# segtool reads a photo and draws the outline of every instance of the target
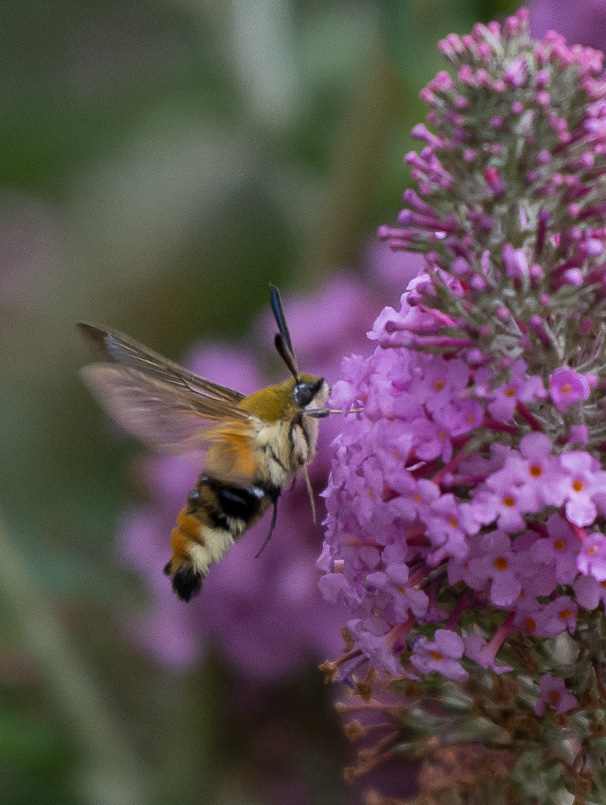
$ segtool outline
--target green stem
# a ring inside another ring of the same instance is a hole
[[[84,778],[80,782],[87,801],[94,805],[140,805],[145,802],[143,777],[133,751],[100,692],[91,674],[65,632],[52,604],[45,595],[10,538],[0,517],[0,593],[12,607],[23,644],[32,656],[56,706],[65,716],[85,758],[86,767]]]
[[[364,218],[376,195],[376,184],[384,159],[389,136],[396,121],[394,111],[402,104],[403,86],[397,71],[389,61],[379,42],[369,57],[368,73],[345,113],[339,134],[334,141],[335,154],[322,229],[311,234],[312,240],[307,249],[303,265],[299,266],[298,275],[305,285],[317,284],[330,269],[350,264],[357,254]]]

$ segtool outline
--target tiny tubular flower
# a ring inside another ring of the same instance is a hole
[[[580,401],[588,399],[591,389],[588,379],[583,375],[567,367],[560,367],[553,372],[549,378],[549,388],[551,397],[558,411],[562,412],[566,410],[568,406]]]
[[[437,629],[432,640],[420,635],[414,642],[410,659],[412,664],[419,672],[426,673],[437,672],[448,678],[463,681],[467,679],[469,675],[459,662],[464,652],[464,643],[460,636],[451,631],[443,629]]]
[[[566,690],[565,684],[562,678],[554,677],[550,674],[544,674],[539,681],[540,697],[534,708],[535,713],[540,716],[544,714],[547,708],[553,708],[559,713],[563,713],[577,706],[578,702],[576,698]]]

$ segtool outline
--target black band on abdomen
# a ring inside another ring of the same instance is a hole
[[[258,515],[261,509],[267,508],[267,497],[272,504],[277,498],[280,492],[279,488],[262,484],[255,484],[248,487],[242,487],[226,483],[207,475],[203,473],[198,482],[199,486],[207,486],[215,496],[216,504],[211,511],[206,512],[217,522],[217,527],[224,527],[225,518],[238,518],[248,523]]]

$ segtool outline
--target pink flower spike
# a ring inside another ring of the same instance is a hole
[[[553,708],[559,713],[565,712],[577,706],[579,701],[571,694],[567,692],[563,679],[558,677],[554,677],[550,674],[544,674],[539,681],[540,697],[534,708],[534,712],[539,716],[544,715],[546,708]]]
[[[379,230],[394,251],[422,256],[421,271],[407,286],[395,280],[371,333],[372,344],[358,377],[345,375],[346,387],[336,386],[345,404],[365,411],[340,423],[326,501],[327,507],[328,593],[352,609],[362,625],[350,636],[377,671],[388,670],[397,662],[399,675],[417,674],[423,692],[439,689],[440,680],[421,678],[431,671],[456,680],[463,669],[475,680],[504,670],[494,660],[500,645],[516,672],[535,679],[535,692],[525,687],[524,708],[531,711],[539,697],[539,679],[559,666],[548,640],[560,635],[579,649],[573,658],[590,678],[594,637],[587,628],[588,612],[597,621],[606,600],[606,86],[601,54],[567,42],[555,31],[538,43],[530,37],[525,12],[497,27],[475,26],[472,35],[447,38],[443,46],[452,62],[450,76],[440,75],[424,95],[432,107],[425,125],[414,129],[422,144],[405,158],[416,190],[407,192],[396,224]],[[410,616],[414,621],[409,649],[383,638]],[[437,641],[459,629],[466,657],[453,656]],[[519,634],[531,635],[527,658],[510,649]],[[556,726],[582,743],[580,723]],[[550,706],[567,707],[566,690],[555,688],[562,696]],[[547,690],[540,711],[550,705]],[[606,6],[606,0],[581,0]],[[542,733],[544,745],[553,737]]]
[[[549,385],[550,395],[554,404],[559,412],[564,412],[568,406],[574,403],[588,399],[591,389],[590,384],[585,376],[576,372],[568,367],[562,367],[555,370],[549,377]]]

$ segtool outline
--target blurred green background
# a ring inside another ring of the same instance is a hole
[[[315,668],[263,696],[263,704],[242,713],[230,701],[230,673],[216,656],[190,672],[178,674],[159,667],[132,646],[123,627],[125,615],[145,598],[141,582],[119,562],[114,545],[117,517],[138,492],[130,473],[137,445],[115,439],[76,374],[91,355],[73,328],[79,318],[112,324],[177,360],[196,338],[244,336],[255,312],[266,305],[268,281],[288,289],[313,289],[338,266],[359,270],[361,250],[379,224],[394,221],[408,174],[402,155],[413,146],[407,132],[426,115],[418,91],[443,66],[435,45],[448,31],[467,32],[475,21],[500,17],[515,4],[502,0],[144,0],[2,0],[0,12],[0,445],[0,801],[4,805],[265,804],[264,777],[272,771],[271,724],[276,712],[296,739],[296,763],[290,771],[304,795],[284,793],[279,805],[358,803],[362,795],[342,784],[342,766],[350,759],[331,705],[331,694]]]

